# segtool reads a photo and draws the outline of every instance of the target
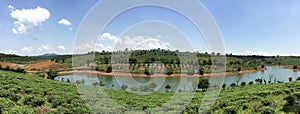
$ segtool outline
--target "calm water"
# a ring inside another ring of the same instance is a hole
[[[66,81],[69,79],[70,81],[75,83],[77,79],[78,80],[84,80],[84,85],[93,85],[94,82],[98,82],[102,81],[105,85],[104,88],[116,88],[121,89],[121,86],[124,84],[128,85],[128,89],[137,88],[145,88],[146,85],[151,85],[149,84],[154,83],[158,86],[153,90],[156,91],[166,91],[165,86],[168,84],[172,86],[173,87],[169,90],[172,91],[176,91],[180,90],[185,91],[190,91],[194,90],[197,85],[199,78],[183,77],[185,78],[175,77],[170,78],[160,77],[151,78],[139,77],[134,77],[134,78],[127,76],[129,77],[121,76],[116,77],[114,76],[106,76],[98,75],[98,76],[90,74],[71,74],[73,75],[68,75],[56,77],[55,79],[61,81],[63,80]],[[295,72],[283,66],[267,66],[267,70],[244,74],[238,74],[226,76],[224,82],[228,86],[232,83],[236,83],[236,80],[240,79],[239,83],[243,82],[247,82],[248,83],[251,81],[255,82],[254,80],[257,78],[262,78],[266,80],[268,82],[272,76],[271,82],[278,81],[289,82],[288,77],[292,77],[295,81],[299,75],[300,77],[300,72]],[[219,83],[223,83],[221,82],[216,82]],[[98,86],[96,87],[100,87],[102,86]]]

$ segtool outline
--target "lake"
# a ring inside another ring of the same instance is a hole
[[[166,91],[165,86],[169,84],[172,88],[168,90],[171,91],[191,91],[196,89],[199,78],[193,77],[167,77],[169,78],[161,77],[153,77],[155,78],[147,77],[141,77],[119,76],[106,76],[91,74],[72,74],[70,75],[59,76],[54,79],[56,80],[63,81],[71,80],[70,81],[74,83],[78,80],[80,81],[84,81],[83,85],[87,85],[91,86],[96,82],[102,82],[106,85],[102,86],[98,86],[96,87],[107,88],[114,88],[121,89],[121,86],[124,84],[128,86],[127,90],[128,89],[135,91],[137,90],[140,91],[140,90],[147,91]],[[236,83],[236,80],[240,80],[239,85],[241,82],[245,82],[248,84],[252,80],[255,84],[255,79],[258,78],[262,78],[266,80],[266,82],[271,81],[271,83],[278,82],[276,81],[288,82],[290,76],[294,80],[296,80],[300,74],[299,72],[294,72],[296,71],[291,70],[284,66],[266,66],[267,69],[263,71],[259,71],[250,73],[230,75],[226,76],[225,77],[224,83],[228,86],[232,83]],[[155,83],[156,87],[154,86],[156,88],[149,89],[149,86],[151,83]],[[219,82],[217,83],[221,83],[223,82]]]

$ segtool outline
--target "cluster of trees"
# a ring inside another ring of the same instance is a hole
[[[8,66],[7,66],[3,68],[0,64],[0,70],[10,71],[15,72],[22,73],[26,73],[25,69],[18,67],[12,68]]]

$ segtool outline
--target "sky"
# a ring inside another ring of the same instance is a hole
[[[167,8],[147,5],[130,9],[120,13],[113,18],[105,27],[103,31],[100,31],[99,27],[95,26],[89,30],[99,29],[97,37],[85,32],[85,37],[90,37],[95,40],[87,41],[77,39],[78,32],[86,16],[93,8],[102,2],[98,0],[29,0],[24,1],[16,0],[0,0],[0,53],[24,55],[41,55],[46,53],[69,54],[73,53],[78,50],[83,53],[94,50],[99,51],[103,50],[110,51],[125,48],[134,49],[157,48],[166,48],[174,50],[209,52],[209,48],[204,38],[201,33],[189,19],[183,15],[173,10]],[[265,55],[269,56],[278,55],[300,55],[300,31],[300,1],[296,0],[282,1],[284,0],[250,0],[246,1],[234,0],[228,0],[224,1],[216,0],[199,0],[208,10],[218,26],[225,46],[225,52],[234,54],[245,55]],[[92,22],[101,21],[105,16],[99,13]],[[112,2],[111,6],[102,6],[110,8],[118,7],[120,4]],[[113,13],[110,10],[106,11],[101,11],[107,14]],[[190,11],[196,14],[198,11]]]

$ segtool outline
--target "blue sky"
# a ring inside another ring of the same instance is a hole
[[[296,0],[282,1],[284,0],[250,0],[246,1],[234,0],[219,1],[221,0],[200,0],[209,11],[215,19],[223,36],[224,45],[227,53],[240,54],[277,55],[300,55],[300,37],[300,1]],[[64,54],[73,52],[74,41],[76,38],[77,31],[80,26],[81,22],[90,9],[99,1],[97,0],[28,0],[24,1],[8,0],[0,0],[0,35],[0,53],[11,53],[23,55],[40,55],[46,53],[53,53]],[[97,46],[98,50],[112,50],[118,41],[133,43],[149,39],[168,39],[161,44],[170,45],[167,41],[172,41],[172,31],[158,32],[158,30],[148,30],[150,34],[145,34],[124,31],[131,27],[134,29],[134,24],[149,20],[158,20],[173,26],[182,32],[183,36],[187,38],[191,45],[195,48],[194,50],[202,52],[209,51],[202,37],[189,20],[176,12],[163,8],[146,6],[126,11],[115,18],[104,30],[105,34],[99,33],[99,38],[98,42],[84,42],[78,47],[87,51]],[[152,45],[152,47],[158,47],[162,45]],[[150,24],[144,26],[150,26]]]

